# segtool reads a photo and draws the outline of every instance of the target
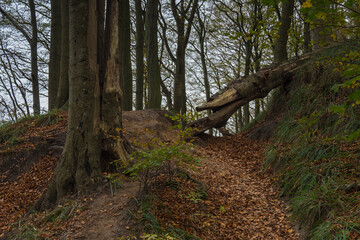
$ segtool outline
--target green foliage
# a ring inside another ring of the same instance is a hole
[[[172,116],[166,116],[178,123],[172,128],[178,129],[178,139],[172,144],[166,144],[160,143],[158,148],[139,151],[132,153],[130,157],[131,157],[133,164],[123,172],[139,180],[142,185],[143,189],[147,189],[149,182],[161,173],[166,173],[171,178],[174,174],[176,168],[189,169],[194,169],[199,164],[200,160],[194,157],[190,152],[192,145],[185,140],[191,136],[192,128],[181,130],[181,122],[185,120],[187,116],[178,115]]]
[[[333,52],[323,56],[320,61],[315,61],[314,68],[309,70],[317,74],[308,75],[303,84],[293,90],[286,96],[278,96],[275,100],[282,104],[283,116],[276,131],[277,140],[267,149],[265,167],[273,167],[278,173],[278,178],[282,188],[281,194],[289,198],[293,219],[302,223],[309,232],[311,239],[350,239],[349,235],[359,233],[360,229],[360,215],[357,202],[360,196],[359,192],[347,193],[341,186],[356,182],[359,177],[353,171],[359,171],[358,160],[359,156],[357,147],[360,133],[360,118],[358,100],[359,66],[359,54],[354,51],[332,50]]]

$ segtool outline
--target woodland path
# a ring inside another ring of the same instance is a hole
[[[268,173],[263,173],[263,160],[266,143],[259,141],[253,141],[242,135],[236,135],[228,137],[224,137],[220,139],[212,138],[208,140],[208,144],[202,147],[203,151],[208,153],[211,157],[204,160],[203,165],[200,171],[200,176],[210,189],[208,190],[211,201],[216,202],[220,205],[225,206],[226,211],[220,216],[221,222],[220,226],[221,238],[234,239],[298,239],[297,235],[289,223],[284,203],[277,198],[279,193],[270,177]]]
[[[197,146],[198,153],[203,160],[197,172],[193,173],[192,177],[203,182],[207,185],[207,199],[194,204],[189,201],[180,201],[175,197],[176,193],[165,193],[172,189],[160,190],[158,194],[163,195],[162,200],[169,207],[172,214],[178,215],[180,219],[167,219],[163,215],[165,221],[173,221],[184,229],[201,239],[267,239],[299,239],[298,235],[289,222],[286,205],[278,198],[279,192],[269,173],[264,173],[262,165],[264,153],[267,143],[260,141],[252,141],[246,136],[240,134],[227,137],[208,137]]]

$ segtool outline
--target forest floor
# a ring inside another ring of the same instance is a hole
[[[274,177],[268,172],[263,172],[263,158],[267,142],[250,140],[244,133],[227,137],[214,137],[206,136],[196,141],[193,153],[202,160],[200,165],[196,170],[189,172],[190,178],[177,177],[170,180],[165,175],[161,175],[156,179],[156,183],[150,187],[150,208],[145,209],[138,199],[139,184],[124,178],[121,183],[122,187],[116,191],[110,189],[108,183],[92,196],[70,196],[50,211],[36,212],[31,207],[41,195],[45,192],[65,140],[67,116],[63,113],[43,120],[30,120],[26,122],[28,127],[10,145],[8,140],[0,144],[0,239],[134,239],[147,229],[157,230],[162,229],[187,238],[196,237],[200,239],[298,239],[299,235],[293,228],[289,220],[287,207],[283,201],[278,198],[279,192],[276,186]],[[177,136],[177,131],[168,129],[172,124],[157,112],[136,111],[133,115],[124,116],[124,125],[129,141],[138,140],[148,142],[155,138],[165,142],[172,142]],[[149,213],[146,219],[145,210]],[[13,233],[18,236],[12,238]]]

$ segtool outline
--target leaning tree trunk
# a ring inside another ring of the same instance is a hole
[[[221,128],[225,125],[230,116],[242,106],[252,100],[265,97],[273,89],[283,84],[292,77],[293,73],[306,61],[317,52],[313,52],[302,56],[298,59],[291,61],[272,67],[266,68],[258,72],[247,77],[242,77],[234,81],[225,89],[221,92],[214,95],[208,102],[201,106],[196,108],[199,111],[210,109],[215,112],[209,116],[190,123],[186,126],[189,127],[194,128],[194,135],[204,132],[211,128]]]
[[[65,195],[71,192],[75,192],[82,193],[87,191],[98,184],[101,178],[100,157],[100,151],[101,147],[99,135],[100,131],[99,124],[100,117],[99,110],[99,90],[98,67],[96,59],[97,51],[97,30],[96,1],[87,2],[89,1],[70,0],[70,75],[70,103],[67,135],[65,147],[62,155],[61,160],[56,169],[47,194],[47,199],[51,202],[55,202]]]

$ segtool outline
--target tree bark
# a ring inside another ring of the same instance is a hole
[[[60,77],[60,69],[61,47],[61,6],[61,2],[57,0],[51,0],[51,36],[50,55],[49,70],[48,93],[48,106],[49,112],[56,107],[56,100]]]
[[[30,13],[31,19],[32,34],[30,46],[31,46],[31,78],[32,82],[33,102],[33,107],[34,113],[35,115],[40,114],[40,102],[39,91],[38,72],[37,51],[38,36],[37,23],[35,5],[34,0],[29,0]]]
[[[130,13],[129,0],[119,0],[119,30],[120,28],[119,34],[119,38],[120,44],[119,42],[120,59],[121,84],[121,88],[123,91],[123,100],[122,102],[124,111],[132,111],[132,94],[133,96],[132,81],[131,59],[130,52]]]
[[[177,40],[176,61],[176,65],[174,85],[174,112],[182,114],[186,114],[186,96],[185,73],[185,56],[186,48],[189,38],[192,26],[193,21],[198,5],[198,0],[190,1],[189,4],[193,3],[192,4],[191,9],[188,5],[185,9],[184,2],[186,1],[182,0],[179,4],[179,9],[175,1],[176,0],[171,0],[171,10],[176,22],[177,32]],[[190,16],[185,15],[190,9]],[[187,20],[187,27],[185,30],[185,20]]]
[[[60,70],[60,78],[57,95],[56,103],[56,107],[59,108],[63,107],[66,102],[68,101],[69,97],[69,0],[62,0],[61,3],[62,20],[61,39],[61,47]]]
[[[112,161],[116,160],[121,161],[121,165],[123,166],[127,165],[128,155],[123,145],[122,124],[122,111],[121,106],[123,95],[120,86],[119,48],[118,34],[119,30],[117,23],[119,15],[118,0],[110,0],[108,3],[107,25],[105,35],[106,70],[103,88],[101,113],[102,145],[102,154],[103,166],[107,166]]]
[[[103,33],[104,22],[100,24],[99,21],[104,21],[103,10],[103,0],[70,0],[70,82],[69,115],[67,135],[65,146],[60,162],[56,168],[44,201],[39,201],[38,207],[47,207],[69,193],[85,193],[89,192],[102,183],[102,177],[101,170],[107,167],[114,160],[127,164],[128,156],[123,144],[121,129],[121,109],[122,94],[120,86],[119,47],[118,35],[119,31],[118,26],[119,11],[118,0],[108,0],[106,28],[106,34]],[[104,64],[105,74],[101,74],[99,70],[102,58],[107,62]],[[100,92],[100,76],[104,76],[103,92]],[[100,38],[104,38],[104,45],[99,44]]]
[[[144,87],[144,25],[143,10],[141,4],[141,0],[135,0],[136,25],[136,106],[136,110],[141,110],[143,109]]]
[[[70,0],[70,75],[70,102],[68,126],[65,148],[60,161],[54,173],[54,176],[50,184],[47,197],[50,202],[56,201],[70,192],[84,193],[99,183],[101,178],[100,159],[100,150],[101,148],[99,134],[100,130],[99,125],[100,116],[99,111],[99,89],[97,55],[97,30],[96,1],[92,0]]]
[[[157,31],[158,9],[158,0],[150,0],[147,2],[146,19],[145,23],[146,25],[146,48],[148,80],[149,85],[148,88],[148,108],[160,109],[161,105],[161,97],[160,80],[161,82],[160,75],[160,71],[158,57],[158,44]]]
[[[287,60],[287,50],[288,32],[289,28],[290,30],[291,23],[294,7],[294,0],[287,0],[289,1],[283,2],[283,4],[281,18],[281,23],[280,27],[278,31],[279,38],[276,40],[274,48],[274,63],[280,63]]]

